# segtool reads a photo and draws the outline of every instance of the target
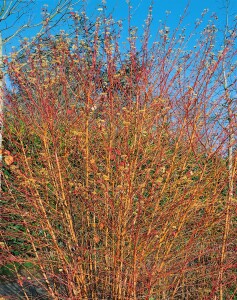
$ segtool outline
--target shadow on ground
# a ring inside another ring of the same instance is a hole
[[[5,280],[0,282],[0,300],[11,299],[21,300],[26,299],[23,289],[24,287],[25,292],[29,298],[29,299],[36,300],[36,299],[40,300],[50,300],[50,298],[46,295],[46,291],[40,283],[41,282],[24,282],[23,284],[23,288],[16,282],[14,282]]]

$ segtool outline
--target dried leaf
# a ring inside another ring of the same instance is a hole
[[[101,231],[104,227],[104,225],[101,221],[99,224],[99,228]]]
[[[99,243],[100,239],[100,237],[96,234],[93,239],[95,243]]]
[[[4,159],[6,164],[6,165],[10,166],[14,161],[14,160],[13,156],[9,155],[7,155],[7,157],[6,155]]]

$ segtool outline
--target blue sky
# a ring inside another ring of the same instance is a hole
[[[200,18],[202,13],[205,9],[209,10],[204,20],[203,25],[207,25],[209,17],[214,13],[219,17],[216,24],[218,28],[223,29],[225,25],[226,12],[225,7],[225,0],[153,0],[153,20],[151,28],[151,34],[154,41],[157,30],[159,27],[167,18],[166,25],[170,27],[171,31],[177,27],[180,17],[184,12],[188,4],[187,13],[182,26],[186,27],[188,32],[194,28],[195,21]],[[131,25],[139,27],[139,32],[142,33],[142,25],[147,17],[148,11],[152,1],[148,0],[132,0],[130,1],[132,8],[132,18]],[[111,12],[115,20],[124,20],[124,37],[127,37],[126,26],[126,21],[128,14],[128,0],[107,0],[106,5],[109,12]],[[101,0],[88,0],[87,11],[89,15],[93,15],[101,3]],[[237,0],[229,0],[230,4],[229,7],[230,25],[233,24],[233,20],[237,12]],[[167,17],[167,12],[169,12],[169,16]]]
[[[167,20],[167,26],[169,26],[172,31],[177,25],[180,17],[183,13],[186,6],[187,6],[188,0],[153,0],[153,21],[151,29],[151,35],[154,37],[160,24],[166,19],[166,12],[169,11],[170,13]],[[205,18],[207,24],[208,19],[214,11],[218,17],[217,25],[219,29],[224,28],[225,20],[225,11],[224,6],[225,0],[191,0],[186,17],[182,26],[186,26],[188,30],[192,30],[196,19],[199,19],[204,9],[209,9],[209,12]],[[152,0],[131,0],[132,12],[132,18],[131,25],[139,28],[140,35],[142,31],[142,25],[147,16],[148,10]],[[128,0],[107,0],[106,5],[108,9],[108,12],[111,12],[115,20],[127,20],[128,14]],[[41,10],[44,4],[47,4],[49,12],[57,4],[58,0],[36,0],[36,6],[32,13],[32,20],[36,22],[41,20]],[[89,17],[94,18],[101,12],[97,10],[103,0],[87,0],[87,13]],[[230,0],[230,20],[233,20],[237,12],[237,0]],[[21,34],[21,38],[26,37],[33,37],[37,32],[38,28],[33,29],[29,29]],[[11,44],[6,47],[7,51],[9,51],[11,46],[17,46],[19,38],[12,40]],[[127,37],[126,25],[126,21],[124,21],[123,39]],[[78,4],[78,10],[80,11],[81,4]],[[65,29],[63,24],[60,29]],[[21,22],[26,22],[23,18]],[[16,26],[21,25],[18,22]]]
[[[182,14],[186,6],[187,6],[188,0],[154,0],[153,9],[153,13],[154,23],[160,20],[165,18],[165,11],[171,11],[171,15],[170,22],[171,27],[176,26],[180,15]],[[216,12],[222,23],[223,23],[225,16],[225,10],[223,9],[225,0],[191,0],[187,17],[186,21],[193,23],[195,19],[199,18],[203,10],[207,8],[212,12]],[[133,8],[133,21],[134,25],[139,26],[146,17],[148,9],[151,3],[151,0],[131,0],[131,4]],[[107,0],[106,4],[109,9],[109,11],[113,11],[113,16],[117,19],[126,19],[128,12],[128,5],[126,0]],[[88,0],[88,11],[93,12],[96,8],[102,1],[96,0]],[[237,0],[230,0],[230,13],[237,14]]]

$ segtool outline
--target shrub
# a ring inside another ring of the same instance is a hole
[[[4,263],[30,264],[35,266],[28,281],[35,277],[44,279],[38,283],[46,286],[48,294],[54,299],[214,299],[220,286],[219,278],[228,186],[228,174],[225,155],[226,143],[226,132],[220,128],[217,117],[223,96],[219,83],[222,61],[227,58],[231,64],[234,53],[229,48],[216,58],[210,59],[216,32],[209,26],[203,31],[197,50],[185,52],[185,38],[176,39],[177,32],[170,36],[162,34],[149,51],[148,43],[150,15],[141,49],[135,48],[136,37],[130,36],[128,53],[122,53],[118,45],[116,25],[109,32],[110,19],[104,20],[104,25],[96,22],[91,44],[84,44],[76,39],[69,39],[63,35],[40,40],[33,45],[23,49],[20,56],[15,56],[7,62],[12,88],[5,88],[5,115],[4,140],[5,152],[3,195],[5,204],[3,214]],[[236,214],[233,210],[228,238],[226,252],[224,280],[225,293],[236,293],[236,260],[234,253],[236,234]],[[23,276],[16,267],[15,271],[18,278]]]

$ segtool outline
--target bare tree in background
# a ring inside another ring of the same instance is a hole
[[[3,151],[2,142],[3,138],[2,134],[3,124],[3,94],[2,90],[4,78],[3,67],[3,49],[4,45],[23,31],[30,28],[35,27],[39,27],[39,33],[43,32],[45,27],[51,28],[54,27],[60,23],[68,13],[70,9],[72,9],[81,1],[73,0],[58,0],[50,11],[45,10],[45,12],[43,15],[42,21],[38,23],[33,22],[30,17],[30,13],[36,3],[36,0],[1,0],[0,7],[0,190],[1,192],[2,162],[2,157]]]

